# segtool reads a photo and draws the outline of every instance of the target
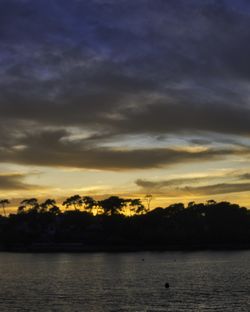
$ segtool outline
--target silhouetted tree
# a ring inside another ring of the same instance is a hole
[[[56,205],[56,201],[53,199],[47,199],[39,206],[41,207],[40,210],[42,212],[46,212],[48,211],[54,214],[59,214],[60,212],[60,210],[58,206]]]
[[[59,215],[61,212],[60,208],[58,206],[54,206],[50,208],[49,207],[49,212],[55,215]]]
[[[6,216],[6,210],[5,209],[6,205],[10,204],[10,201],[7,199],[2,199],[1,201],[0,199],[0,204],[3,210],[4,216]]]
[[[98,202],[99,204],[102,208],[105,215],[112,215],[119,214],[122,210],[123,208],[126,204],[126,200],[117,196],[112,196],[108,198]]]
[[[140,199],[127,199],[126,201],[128,204],[130,211],[131,211],[135,214],[142,214],[146,212],[145,206],[142,203]]]
[[[195,203],[196,202],[192,201],[188,203],[188,208],[189,208],[195,205]]]
[[[172,216],[180,213],[184,211],[185,207],[183,203],[174,203],[176,204],[172,204],[167,207],[166,210],[168,216],[170,215]],[[193,206],[188,206],[191,207]]]
[[[72,205],[76,211],[77,210],[80,209],[83,203],[83,201],[80,195],[75,195],[73,196],[72,196],[68,198],[64,201],[62,205],[66,207],[67,208],[71,207]]]
[[[20,202],[20,206],[18,208],[18,213],[29,212],[38,212],[40,207],[40,206],[37,199],[35,198],[31,198],[29,199],[24,199],[24,200]]]
[[[85,210],[90,211],[88,212],[92,212],[93,208],[98,205],[97,204],[97,203],[92,197],[88,196],[84,196],[82,199],[82,201],[84,205]]]
[[[145,198],[147,205],[147,211],[150,211],[150,205],[153,198],[152,194],[147,194],[146,193]]]
[[[207,200],[207,204],[209,205],[213,205],[216,204],[216,201],[212,199],[211,200]]]

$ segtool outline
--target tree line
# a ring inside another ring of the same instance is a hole
[[[75,195],[66,199],[63,203],[65,210],[61,211],[54,199],[48,199],[40,203],[34,198],[26,199],[21,202],[15,214],[6,215],[6,207],[10,202],[4,199],[0,201],[3,213],[0,217],[0,246],[1,250],[62,251],[69,251],[73,250],[82,251],[94,251],[141,250],[157,250],[193,248],[238,248],[245,247],[250,248],[250,211],[244,207],[227,202],[217,202],[211,199],[205,203],[199,203],[191,202],[186,205],[179,203],[172,204],[166,207],[160,207],[150,210],[142,204],[141,199],[125,199],[114,196],[98,201],[91,197]]]
[[[62,204],[66,209],[72,209],[76,211],[82,210],[91,213],[95,212],[95,214],[113,215],[123,213],[125,212],[125,210],[131,214],[142,214],[147,212],[149,210],[142,203],[141,199],[126,199],[116,196],[111,196],[102,200],[96,200],[89,196],[81,196],[77,194],[69,197],[65,199]],[[29,198],[21,201],[17,209],[17,214],[24,213],[31,213],[29,212],[42,213],[49,212],[57,215],[63,213],[54,199],[47,199],[40,203],[37,198]],[[3,211],[3,215],[6,216],[6,206],[10,204],[10,201],[7,199],[0,199],[0,205]]]

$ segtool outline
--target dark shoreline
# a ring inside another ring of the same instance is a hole
[[[0,251],[19,252],[35,252],[39,253],[46,252],[115,252],[160,251],[230,250],[243,250],[250,249],[250,211],[243,207],[226,202],[217,203],[213,202],[206,204],[192,204],[185,208],[183,204],[178,203],[165,208],[157,208],[144,214],[134,215],[129,217],[122,214],[107,214],[94,215],[85,211],[74,210],[57,213],[49,211],[41,212],[33,210],[4,217],[0,217]]]
[[[120,246],[116,245],[103,246],[93,245],[94,246],[80,244],[76,243],[77,244],[36,244],[28,246],[15,246],[1,247],[0,252],[6,252],[37,253],[59,253],[63,252],[72,253],[92,253],[105,252],[109,253],[136,252],[155,252],[178,251],[203,251],[207,250],[216,251],[231,251],[246,250],[250,250],[250,244],[206,244],[184,245],[170,245],[166,246],[156,245],[131,246],[121,245]]]

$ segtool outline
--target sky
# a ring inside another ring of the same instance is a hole
[[[112,195],[143,198],[147,194],[153,194],[152,207],[160,205],[164,207],[172,203],[193,201],[202,202],[210,199],[231,201],[250,208],[250,1],[216,0],[57,0],[0,0],[0,198],[8,198],[14,203],[29,197],[62,199],[73,194],[87,195],[100,198]]]

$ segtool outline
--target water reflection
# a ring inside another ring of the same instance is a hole
[[[102,253],[86,254],[22,254],[0,253],[0,311],[91,311],[95,312],[110,311],[206,311],[250,311],[249,296],[250,272],[249,265],[250,251],[240,252],[191,252],[137,253],[109,254]],[[165,288],[166,281],[170,284],[170,289]]]

